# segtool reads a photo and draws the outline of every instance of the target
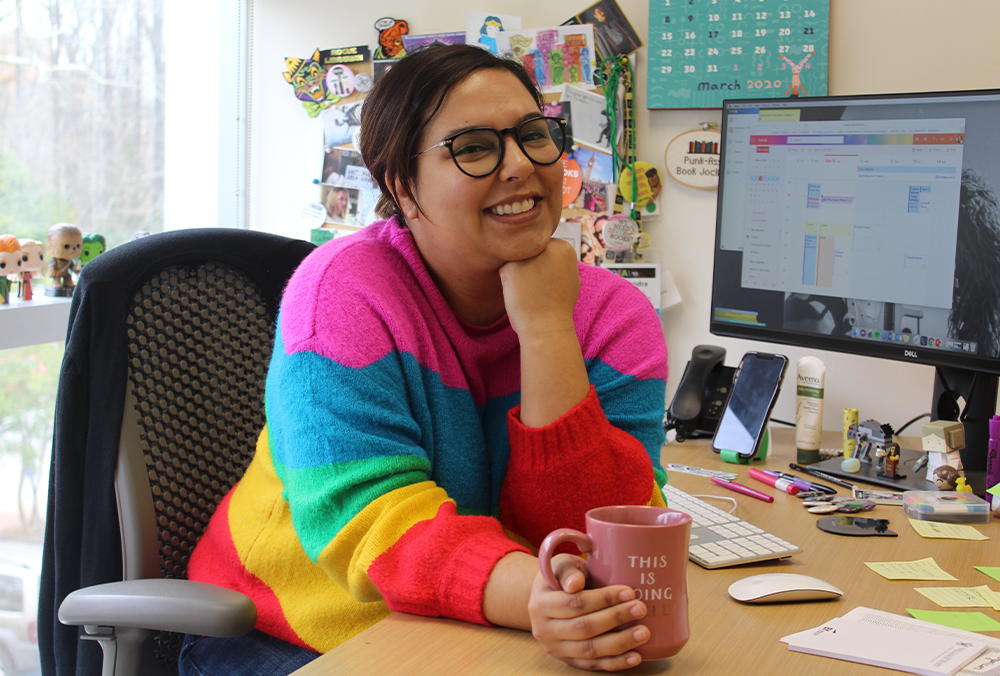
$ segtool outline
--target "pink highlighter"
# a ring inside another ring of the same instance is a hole
[[[751,467],[748,471],[750,477],[779,489],[791,495],[795,495],[800,492],[800,488],[790,481],[782,478],[773,476]]]

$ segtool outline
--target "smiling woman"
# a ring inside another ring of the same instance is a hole
[[[658,317],[641,292],[608,271],[581,264],[571,245],[552,237],[562,208],[563,121],[542,115],[539,94],[520,65],[470,45],[432,47],[403,58],[381,78],[364,105],[360,146],[365,163],[381,187],[380,222],[318,248],[299,268],[285,290],[266,390],[267,423],[248,471],[217,511],[189,563],[189,577],[243,591],[258,604],[258,631],[240,639],[187,638],[180,665],[182,673],[239,673],[248,661],[272,674],[286,673],[397,610],[531,630],[555,657],[584,668],[618,670],[639,663],[635,648],[649,639],[645,627],[618,633],[618,626],[644,616],[647,606],[627,587],[584,590],[585,560],[565,554],[553,560],[562,590],[552,591],[540,575],[534,554],[547,533],[559,527],[583,528],[585,511],[598,505],[662,504],[660,455],[667,356]]]

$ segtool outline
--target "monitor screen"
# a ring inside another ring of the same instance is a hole
[[[839,351],[991,374],[1000,371],[1000,90],[724,101],[711,326],[715,334]]]
[[[724,102],[711,328],[716,333],[997,373],[1000,367],[1000,90],[958,93],[752,100],[732,100]]]

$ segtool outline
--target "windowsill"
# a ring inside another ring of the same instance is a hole
[[[37,344],[65,341],[67,332],[69,312],[72,298],[54,297],[44,296],[44,287],[38,286],[31,301],[24,301],[12,296],[9,305],[0,305],[0,326],[5,327],[0,333],[0,349],[7,349]]]

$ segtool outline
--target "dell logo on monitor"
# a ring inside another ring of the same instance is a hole
[[[904,350],[904,356],[912,358],[918,358],[918,355],[916,351],[910,350]]]

